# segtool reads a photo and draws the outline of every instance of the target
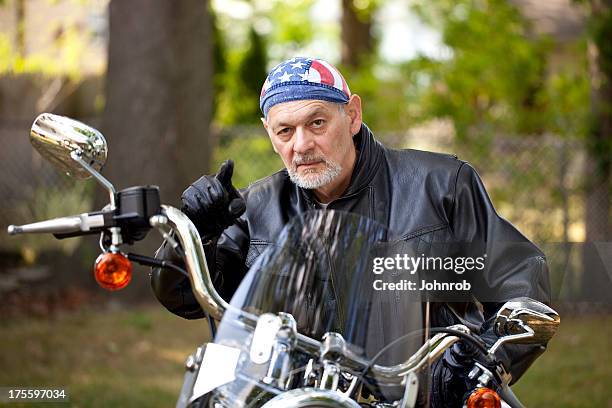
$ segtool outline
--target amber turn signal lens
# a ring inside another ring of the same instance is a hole
[[[113,291],[122,289],[127,286],[131,279],[132,275],[132,264],[123,254],[119,253],[108,252],[106,253],[100,254],[95,263],[94,270],[95,278],[99,285],[105,289]]]
[[[475,390],[469,397],[467,401],[467,408],[501,408],[501,400],[498,394],[494,391],[488,388],[483,387]]]

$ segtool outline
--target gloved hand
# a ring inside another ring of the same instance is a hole
[[[441,358],[434,362],[432,369],[431,408],[438,408],[445,407],[450,408],[461,407],[466,393],[470,388],[469,380],[467,376],[474,364],[473,358],[478,352],[471,346],[462,341],[454,344],[451,348],[447,349]]]
[[[232,184],[231,180],[233,173],[234,162],[227,159],[221,166],[216,175],[204,175],[188,187],[181,196],[182,204],[181,210],[191,219],[203,239],[208,240],[219,237],[223,230],[234,223],[237,218],[244,213],[246,206],[244,199]]]

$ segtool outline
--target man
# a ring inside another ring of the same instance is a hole
[[[440,304],[432,313],[433,325],[444,326],[459,323],[466,324],[490,345],[496,340],[490,323],[502,300],[525,296],[548,302],[549,292],[546,264],[542,253],[506,221],[497,215],[476,172],[466,163],[453,156],[412,150],[395,151],[382,146],[362,121],[361,98],[351,92],[340,72],[324,60],[297,57],[280,64],[271,71],[262,88],[260,106],[263,114],[262,123],[270,138],[274,151],[280,155],[286,168],[253,184],[240,193],[231,184],[233,162],[225,162],[216,176],[204,176],[187,188],[182,196],[183,208],[200,232],[215,285],[223,296],[228,300],[255,259],[276,239],[285,224],[295,215],[314,209],[331,209],[352,212],[375,220],[388,227],[393,239],[410,243],[429,242],[472,242],[489,255],[486,268],[478,278],[483,288],[497,295],[492,303],[461,302]],[[156,297],[171,311],[186,318],[203,318],[203,312],[193,297],[188,280],[173,271],[156,269],[151,278]],[[466,363],[461,363],[461,350],[455,350],[455,354],[448,352],[434,368],[433,402],[435,406],[459,404],[464,390],[460,377],[465,374]],[[530,346],[505,346],[499,355],[515,381],[544,349]],[[520,243],[518,249],[506,250],[495,243],[502,241]],[[158,256],[172,257],[171,250],[163,245]]]

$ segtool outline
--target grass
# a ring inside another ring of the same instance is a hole
[[[159,306],[148,306],[128,311],[109,312],[90,310],[56,316],[48,319],[11,320],[3,323],[0,329],[0,386],[30,386],[65,387],[70,397],[70,403],[59,404],[47,403],[12,405],[30,408],[38,406],[43,407],[163,407],[174,406],[182,382],[184,358],[208,337],[205,321],[187,321],[174,316]],[[513,389],[527,407],[612,407],[612,371],[610,355],[610,338],[612,334],[612,316],[564,319],[559,332],[549,345],[549,349],[532,367]]]
[[[547,351],[534,364],[513,388],[516,394],[527,407],[563,407],[582,408],[603,407],[612,408],[612,316],[598,316],[562,319],[559,331],[550,342]]]
[[[174,406],[180,390],[184,371],[183,364],[187,355],[208,338],[208,331],[205,321],[187,321],[172,315],[161,307],[150,307],[137,310],[114,312],[87,311],[59,316],[49,320],[10,321],[0,329],[0,343],[2,352],[0,356],[0,386],[45,386],[59,388],[65,387],[70,398],[70,404],[31,403],[20,405],[26,407],[72,406],[77,407],[163,407]]]

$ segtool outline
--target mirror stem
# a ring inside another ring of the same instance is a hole
[[[489,354],[494,354],[497,349],[502,345],[507,342],[514,341],[524,338],[528,338],[533,337],[535,333],[530,327],[525,325],[520,326],[526,331],[523,333],[513,335],[509,335],[498,339],[494,345],[489,349]]]
[[[115,199],[116,191],[113,185],[105,178],[98,172],[82,159],[82,154],[81,150],[75,150],[70,153],[71,158],[81,165],[84,169],[88,171],[94,178],[108,190],[110,199],[111,211],[116,209]]]
[[[110,208],[113,212],[116,208],[116,200],[115,202],[116,191],[113,185],[97,171],[82,159],[82,151],[78,149],[72,151],[70,154],[71,158],[77,162],[101,184],[108,190],[110,201]],[[119,252],[119,247],[122,243],[122,239],[120,230],[117,226],[110,229],[111,233],[111,241],[110,252]]]

